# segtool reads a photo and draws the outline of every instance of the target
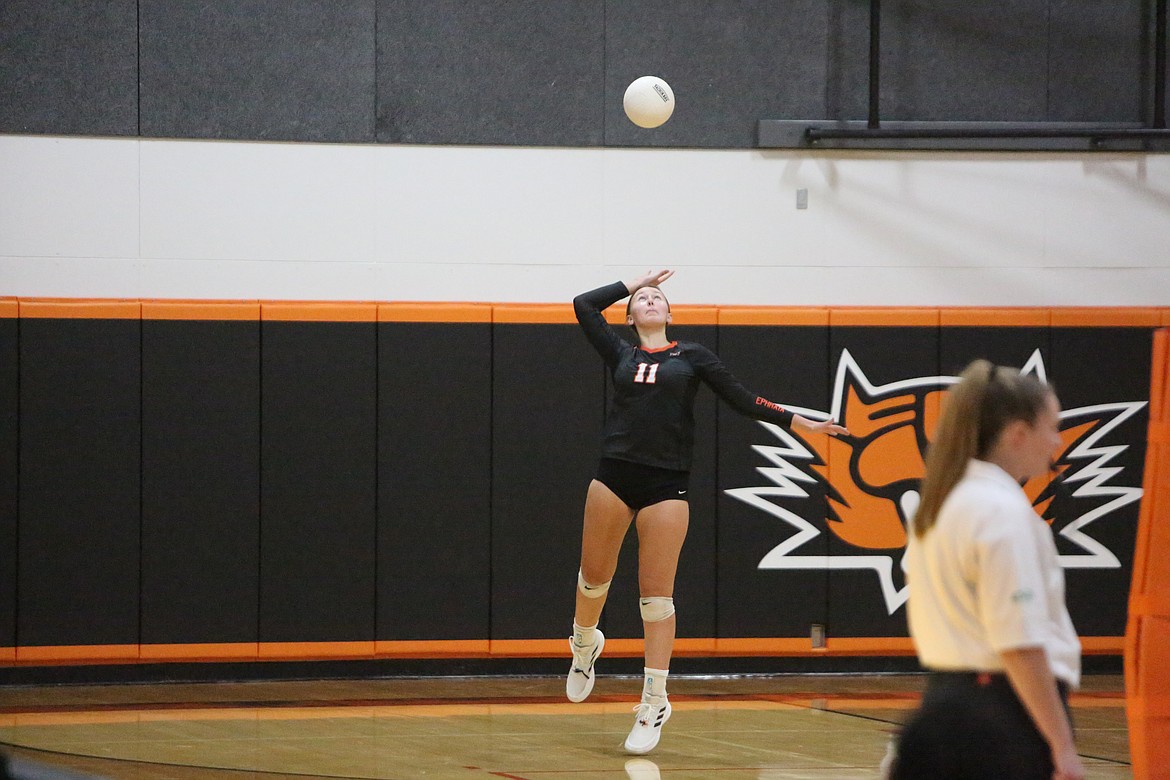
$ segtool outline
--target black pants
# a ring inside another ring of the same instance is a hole
[[[1054,770],[1050,748],[1004,675],[972,672],[937,672],[930,675],[921,706],[903,729],[898,746],[898,757],[891,780],[1050,780]],[[1067,687],[1061,682],[1060,691],[1067,712]]]

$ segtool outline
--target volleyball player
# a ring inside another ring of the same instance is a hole
[[[689,521],[688,489],[694,434],[693,401],[700,382],[707,384],[722,399],[744,415],[810,433],[847,434],[847,430],[831,421],[812,422],[746,390],[710,350],[696,343],[669,340],[666,330],[671,318],[669,304],[659,286],[674,274],[664,269],[626,282],[617,282],[580,295],[574,301],[575,314],[587,338],[602,357],[612,376],[613,396],[604,431],[601,463],[587,491],[573,632],[570,642],[573,658],[565,689],[570,701],[583,701],[593,689],[595,663],[606,641],[597,626],[625,534],[635,518],[639,542],[639,590],[645,642],[645,671],[642,699],[624,749],[634,754],[646,754],[658,744],[662,727],[672,712],[665,687],[675,635],[673,593],[677,564]],[[633,327],[639,343],[635,347],[610,327],[601,312],[628,295],[627,323]]]
[[[1067,701],[1068,690],[1080,684],[1080,645],[1064,601],[1064,579],[1051,529],[1036,513],[1021,486],[1029,478],[1046,473],[1059,444],[1059,404],[1053,391],[1038,379],[982,360],[971,363],[948,394],[936,436],[928,451],[920,505],[914,516],[906,557],[909,592],[908,619],[919,660],[930,672],[921,707],[902,731],[892,774],[894,780],[1012,778],[1018,780],[1079,780],[1085,773],[1075,748]]]

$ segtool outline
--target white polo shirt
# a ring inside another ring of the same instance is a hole
[[[1074,688],[1079,685],[1081,647],[1065,604],[1065,583],[1051,529],[1034,511],[1027,496],[1011,476],[994,464],[972,459],[964,475],[942,505],[935,526],[920,540],[911,532],[905,559],[909,588],[908,616],[910,629],[921,665],[932,670],[1004,671],[999,651],[1044,646],[1053,674]]]

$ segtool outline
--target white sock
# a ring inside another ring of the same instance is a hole
[[[648,667],[644,667],[645,680],[644,681],[643,696],[662,696],[666,695],[666,684],[669,671],[662,669],[655,669]]]
[[[584,627],[579,625],[574,620],[573,629],[573,640],[576,645],[580,647],[594,644],[596,641],[596,633],[597,625]]]

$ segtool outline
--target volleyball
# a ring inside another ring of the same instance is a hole
[[[675,105],[675,99],[672,89],[666,81],[656,76],[641,76],[629,84],[624,95],[623,104],[626,115],[635,125],[644,128],[656,128],[665,123],[672,115]]]

